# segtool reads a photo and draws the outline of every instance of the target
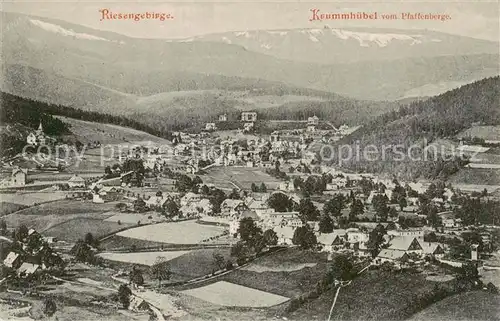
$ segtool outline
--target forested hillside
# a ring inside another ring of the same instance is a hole
[[[0,144],[1,156],[12,156],[20,152],[26,143],[26,137],[30,130],[36,129],[41,122],[43,126],[45,134],[55,137],[71,134],[71,126],[57,118],[52,116],[64,116],[77,119],[101,123],[107,123],[136,129],[159,137],[170,138],[170,132],[156,130],[139,122],[123,117],[86,111],[64,106],[49,104],[33,100],[23,98],[0,91],[0,125],[2,125],[2,130],[0,136]]]
[[[424,101],[413,102],[396,110],[378,117],[356,132],[340,141],[340,144],[352,144],[359,142],[361,148],[372,144],[377,147],[398,145],[406,153],[411,146],[424,147],[439,138],[451,138],[476,123],[487,125],[500,125],[500,77],[492,77],[469,84]],[[384,160],[371,161],[352,159],[342,164],[347,168],[372,172],[385,172],[412,178],[421,177],[432,178],[445,178],[458,170],[463,164],[464,160],[456,159],[448,161],[432,160],[411,161],[407,159],[400,161],[395,160],[395,153],[388,149]],[[411,154],[417,159],[422,150],[414,147]]]
[[[0,120],[2,124],[13,123],[18,123],[33,128],[37,127],[41,120],[43,124],[45,133],[49,135],[58,135],[67,133],[69,129],[62,121],[51,116],[61,116],[95,122],[113,124],[132,128],[146,132],[156,136],[170,138],[170,132],[157,130],[149,126],[135,120],[123,117],[77,109],[70,107],[46,103],[20,97],[6,93],[0,92],[1,109],[0,114]]]

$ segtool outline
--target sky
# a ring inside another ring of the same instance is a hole
[[[449,0],[431,1],[385,1],[381,2],[353,1],[348,2],[286,1],[241,0],[212,2],[208,0],[175,2],[155,1],[142,2],[128,1],[101,2],[85,0],[60,1],[22,0],[8,1],[0,0],[0,11],[15,12],[63,20],[97,29],[116,32],[132,37],[149,38],[183,38],[212,33],[231,31],[306,28],[321,28],[326,25],[336,28],[361,27],[407,29],[426,29],[496,41],[500,41],[499,1],[453,1]],[[404,12],[417,13],[447,14],[451,16],[451,21],[413,21],[407,20],[385,21],[381,20],[369,21],[308,21],[311,17],[311,9],[318,9],[324,13],[361,12],[395,13],[399,15]],[[141,13],[145,12],[170,13],[174,19],[164,21],[154,20],[133,21],[129,20],[101,20],[102,15],[99,10],[106,9],[114,13]]]

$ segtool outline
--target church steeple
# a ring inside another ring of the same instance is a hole
[[[37,130],[37,132],[42,133],[43,133],[43,128],[42,123],[40,120],[39,126]]]

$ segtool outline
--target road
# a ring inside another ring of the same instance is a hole
[[[327,321],[330,321],[331,319],[332,314],[341,288],[349,286],[352,282],[352,280],[346,281],[340,281],[340,282],[336,280],[335,282],[337,283],[338,282],[339,284],[331,307]],[[371,263],[364,268],[360,270],[357,274],[358,275],[365,271],[371,266],[372,262],[369,262]]]

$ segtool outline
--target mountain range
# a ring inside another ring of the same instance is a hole
[[[248,50],[270,55],[281,59],[326,64],[353,63],[363,61],[374,61],[455,55],[492,54],[498,54],[498,43],[488,41],[427,30],[402,30],[363,28],[351,28],[347,29],[331,28],[325,24],[324,28],[273,30],[263,30],[228,32],[204,35],[178,40],[180,42],[195,42],[202,41],[232,44],[241,46]]]
[[[133,117],[145,122],[156,122],[157,126],[186,125],[195,121],[212,121],[218,113],[246,109],[265,109],[270,118],[273,110],[300,110],[306,107],[312,110],[353,108],[337,122],[358,123],[396,108],[396,104],[387,101],[435,95],[463,84],[498,74],[499,63],[498,43],[427,31],[310,29],[229,33],[203,36],[180,40],[139,39],[52,19],[2,12],[2,40],[0,88],[6,92],[28,98],[107,114]]]

